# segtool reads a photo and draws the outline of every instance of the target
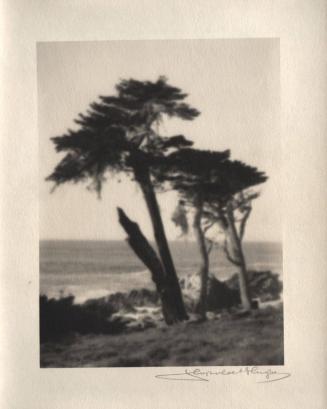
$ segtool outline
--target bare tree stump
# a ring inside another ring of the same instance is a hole
[[[137,256],[150,271],[152,279],[155,284],[162,303],[162,311],[165,322],[169,325],[185,320],[185,315],[184,317],[180,315],[178,305],[176,302],[175,289],[170,286],[161,262],[155,251],[149,243],[141,231],[137,223],[132,221],[121,208],[118,208],[119,222],[124,229],[128,236],[127,241],[134,252]]]

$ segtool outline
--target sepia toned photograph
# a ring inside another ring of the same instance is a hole
[[[39,312],[40,368],[206,366],[284,365],[282,206],[280,112],[280,51],[278,38],[249,39],[71,42],[43,42],[37,44],[37,73],[38,95],[40,240],[39,246],[40,274]]]

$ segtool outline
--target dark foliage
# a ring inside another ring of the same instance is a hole
[[[229,159],[230,154],[229,150],[220,152],[205,150],[199,150],[191,148],[187,148],[174,152],[162,159],[156,173],[155,172],[158,183],[168,182],[186,199],[193,201],[195,197],[201,197],[204,202],[210,203],[213,201],[218,201],[224,205],[234,194],[250,187],[267,181],[267,176],[256,168],[248,165],[240,161]]]
[[[183,135],[177,135],[169,138],[160,136],[152,127],[154,123],[160,123],[164,115],[171,117],[175,116],[185,120],[191,120],[197,116],[199,112],[182,101],[188,96],[179,89],[169,85],[166,78],[160,77],[156,82],[144,81],[144,82],[131,79],[120,81],[116,87],[117,95],[113,96],[101,96],[99,102],[91,103],[89,108],[85,114],[80,114],[74,122],[79,126],[79,130],[68,130],[66,134],[52,138],[57,152],[66,152],[66,156],[62,159],[53,172],[47,179],[54,182],[58,185],[67,182],[79,182],[90,178],[92,182],[90,187],[100,192],[106,171],[118,171],[133,172],[134,163],[142,163],[142,166],[154,166],[156,157],[161,156],[169,149],[189,146],[193,143],[186,140]]]
[[[185,206],[185,202],[182,200],[180,200],[177,205],[171,218],[175,225],[181,229],[182,235],[186,235],[189,231],[189,227],[187,217],[187,211]]]
[[[124,329],[124,325],[117,320],[109,320],[114,310],[110,304],[99,304],[93,303],[85,305],[75,305],[73,296],[64,297],[59,299],[49,299],[44,295],[40,297],[40,341],[44,342],[57,339],[75,332],[82,334],[93,333],[115,334],[120,332]]]
[[[207,306],[207,311],[215,311],[223,309],[229,309],[236,306],[240,305],[240,297],[239,290],[231,288],[228,283],[220,281],[214,277],[210,277],[208,281]]]
[[[266,301],[270,301],[279,299],[283,288],[282,282],[280,280],[278,274],[274,273],[270,271],[262,271],[248,270],[248,278],[252,296],[254,298],[258,298],[262,302]],[[239,291],[239,280],[237,274],[234,274],[228,281],[228,287],[234,290]]]

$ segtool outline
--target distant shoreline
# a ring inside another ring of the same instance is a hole
[[[82,242],[80,243],[87,242],[108,243],[117,243],[126,242],[126,239],[114,240],[116,239],[100,239],[102,240],[94,239],[63,239],[51,238],[41,239],[40,237],[39,242],[45,242]],[[259,244],[257,243],[272,244],[283,245],[283,241],[281,241],[259,240],[244,240],[244,244],[248,243]],[[169,243],[177,243],[181,244],[186,243],[186,244],[191,243],[196,243],[195,240],[189,240],[185,241],[181,240],[169,240]],[[154,243],[154,241],[152,240],[148,240],[152,243]]]

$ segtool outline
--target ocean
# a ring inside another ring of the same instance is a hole
[[[40,293],[52,297],[58,297],[64,295],[74,295],[76,303],[80,303],[88,299],[100,297],[119,291],[128,291],[139,288],[154,288],[149,273],[138,259],[125,241],[82,241],[40,240]],[[248,268],[258,270],[270,270],[282,275],[282,243],[262,242],[248,242],[243,244]],[[199,258],[197,246],[194,242],[178,241],[169,243],[179,278],[190,273],[197,272]],[[225,279],[231,276],[236,270],[226,259],[221,249],[214,248],[210,255],[210,270],[218,279]]]

